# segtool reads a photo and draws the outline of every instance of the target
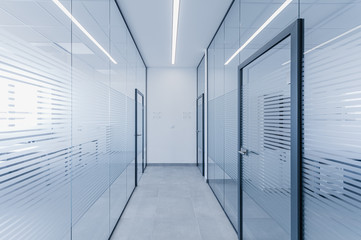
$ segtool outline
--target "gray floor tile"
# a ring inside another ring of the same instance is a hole
[[[112,240],[213,240],[211,239],[228,240],[237,239],[236,233],[230,223],[209,187],[201,175],[199,170],[194,166],[189,167],[185,166],[150,166],[146,170],[140,182],[126,208],[122,217],[113,233]]]
[[[185,221],[190,220],[195,218],[194,208],[193,207],[192,202],[190,198],[174,197],[168,197],[166,198],[159,198],[158,205],[156,213],[156,218],[175,219],[180,219]]]
[[[187,239],[192,240],[202,240],[198,225],[191,221],[181,221],[173,219],[162,219],[157,221],[156,220],[154,229],[151,240],[183,240]]]
[[[222,239],[229,240],[236,240],[238,239],[237,235],[232,226],[228,223],[227,224],[228,219],[224,219],[221,222],[219,218],[208,218],[200,217],[199,219],[198,217],[198,222],[202,238],[202,239],[213,240],[218,240]]]

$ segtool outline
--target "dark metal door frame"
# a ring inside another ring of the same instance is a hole
[[[291,152],[291,240],[300,240],[303,238],[302,233],[302,183],[301,175],[302,159],[302,92],[303,62],[304,40],[304,19],[297,19],[296,21],[287,27],[279,34],[254,54],[238,66],[239,92],[238,124],[239,144],[239,148],[241,151],[242,143],[242,93],[243,69],[248,65],[257,59],[288,37],[291,37],[291,60],[290,64],[291,70]],[[243,218],[242,187],[242,158],[240,153],[238,159],[238,163],[239,190],[240,192],[238,201],[240,213],[239,216],[239,229],[238,233],[239,239],[243,238],[242,222]]]
[[[144,95],[137,89],[135,89],[135,186],[139,185],[138,184],[138,137],[142,137],[142,172],[143,174],[146,166],[144,151],[144,115],[145,117],[144,110]],[[138,97],[141,97],[142,101],[142,132],[140,135],[138,132]]]
[[[205,162],[204,157],[205,153],[204,146],[205,148],[204,137],[204,93],[203,93],[197,98],[196,103],[196,147],[197,151],[196,156],[196,165],[199,166],[198,151],[198,137],[200,132],[202,132],[202,165],[202,176],[204,176],[205,172]],[[198,128],[198,120],[199,122],[198,115],[199,111],[198,107],[198,103],[201,98],[202,104],[202,115],[201,120],[202,124],[202,128],[200,131]]]

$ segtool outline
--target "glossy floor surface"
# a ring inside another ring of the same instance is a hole
[[[237,236],[227,217],[207,184],[203,179],[198,168],[194,166],[148,166],[142,178],[112,235],[111,240],[219,240],[223,239],[230,240],[236,240]]]

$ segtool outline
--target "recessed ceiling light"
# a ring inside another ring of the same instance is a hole
[[[81,24],[79,22],[65,7],[65,6],[60,3],[59,0],[52,0],[65,14],[85,35],[104,53],[114,64],[118,64],[117,63],[113,58],[99,43]]]
[[[176,50],[177,40],[178,26],[179,16],[180,0],[173,0],[173,19],[172,36],[172,62],[173,66],[175,64],[175,60]]]

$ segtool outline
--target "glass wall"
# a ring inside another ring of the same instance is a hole
[[[137,88],[145,94],[146,69],[115,2],[111,0],[91,0],[15,1],[5,0],[0,2],[0,147],[0,239],[96,239],[108,239],[129,198],[135,187],[135,154],[134,150],[135,114],[134,88]]]
[[[238,170],[236,165],[238,147],[237,122],[237,99],[238,86],[237,67],[300,16],[305,19],[305,37],[303,92],[303,127],[302,190],[303,238],[308,239],[361,239],[360,225],[361,219],[361,181],[360,148],[361,144],[360,111],[361,74],[358,65],[360,61],[360,39],[361,29],[360,20],[361,1],[278,0],[268,0],[255,2],[243,0],[235,0],[229,12],[208,49],[208,172],[209,184],[235,227],[238,213],[235,194]],[[248,207],[248,213],[257,218],[262,219],[261,212],[267,210],[265,205],[254,196],[251,201],[257,205]],[[284,4],[291,3],[285,7],[255,36],[256,31]],[[229,64],[225,64],[235,51],[246,43],[250,38],[252,39]],[[285,172],[280,168],[272,174],[280,180]],[[285,61],[281,66],[289,66],[289,61]],[[243,177],[248,175],[243,167]],[[263,229],[272,227],[264,224]],[[258,168],[259,177],[263,172]],[[251,196],[247,191],[245,196]],[[267,211],[268,216],[273,214]],[[260,122],[257,126],[263,126]]]
[[[239,62],[238,56],[230,65],[224,66],[227,56],[237,50],[239,42],[239,33],[240,13],[239,2],[235,0],[225,20],[220,27],[208,50],[208,151],[208,178],[209,184],[234,227],[238,230],[238,214],[239,210],[238,201],[239,191],[238,184],[239,180],[238,171],[238,129],[237,125],[238,107],[238,92],[237,69]]]
[[[257,30],[284,2],[270,0],[254,3],[250,1],[235,0],[222,24],[218,30],[208,50],[208,120],[209,124],[208,131],[208,175],[209,183],[212,189],[236,230],[238,231],[239,223],[239,213],[240,211],[238,202],[240,181],[239,177],[238,134],[239,129],[238,124],[238,86],[239,82],[237,69],[239,64],[248,58],[267,42],[277,35],[283,29],[294,21],[298,16],[298,1],[292,1],[288,7],[272,22],[249,44],[231,61],[225,65],[227,61]]]
[[[301,17],[305,18],[305,33],[303,111],[303,190],[304,240],[327,239],[331,240],[342,239],[354,240],[361,239],[361,129],[361,70],[359,66],[361,62],[361,15],[361,1],[338,1],[312,0],[308,1],[301,0]]]

